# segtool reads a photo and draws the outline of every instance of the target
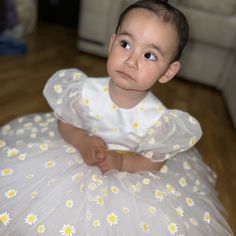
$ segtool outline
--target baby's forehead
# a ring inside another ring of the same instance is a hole
[[[161,22],[164,24],[170,25],[171,26],[176,30],[175,24],[173,22],[167,15],[165,10],[155,12],[155,11],[150,9],[144,8],[138,7],[140,8],[134,8],[127,12],[122,21],[119,28],[122,28],[130,19],[135,18],[135,20],[130,22],[132,22],[132,24],[139,24],[139,20],[138,22],[137,19],[142,18],[142,19],[144,18],[148,19],[152,18],[157,20],[157,23]]]

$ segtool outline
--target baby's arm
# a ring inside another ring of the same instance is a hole
[[[95,165],[98,163],[99,159],[96,154],[99,150],[105,150],[108,148],[107,147],[104,141],[100,138],[96,136],[92,136],[88,134],[85,130],[78,128],[75,127],[67,123],[64,123],[60,121],[58,121],[58,128],[60,133],[66,142],[67,142],[72,145],[79,150],[86,164],[91,165]]]
[[[103,160],[98,163],[98,166],[103,173],[104,173],[110,170],[115,169],[128,172],[133,173],[140,171],[156,171],[160,170],[164,163],[165,162],[154,162],[148,159],[137,153],[133,154],[122,154],[115,151],[108,151],[107,153],[106,151],[106,156]]]
[[[122,165],[122,170],[125,171],[133,173],[133,172],[144,171],[159,171],[164,164],[164,160],[163,162],[154,162],[147,158],[137,153],[133,155],[126,154],[122,154],[122,160],[123,158]]]

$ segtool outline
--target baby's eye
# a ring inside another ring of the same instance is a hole
[[[122,39],[121,43],[120,43],[122,47],[126,49],[130,49],[130,47],[129,43],[123,40]]]
[[[145,53],[144,57],[152,61],[156,61],[157,59],[157,58],[153,53],[147,52],[149,53]]]

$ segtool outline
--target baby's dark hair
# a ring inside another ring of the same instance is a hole
[[[140,0],[129,6],[122,12],[118,20],[118,23],[116,29],[116,33],[118,32],[119,28],[123,21],[125,17],[131,10],[140,8],[145,9],[151,11],[159,17],[160,17],[163,22],[166,22],[172,24],[176,29],[178,37],[178,40],[177,51],[173,61],[179,60],[180,56],[181,56],[182,52],[188,41],[189,35],[189,27],[188,22],[184,14],[179,10],[170,4],[169,5],[168,0]]]

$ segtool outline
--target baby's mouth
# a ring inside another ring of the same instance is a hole
[[[136,80],[134,78],[127,73],[123,71],[117,71],[122,78],[132,80]]]

